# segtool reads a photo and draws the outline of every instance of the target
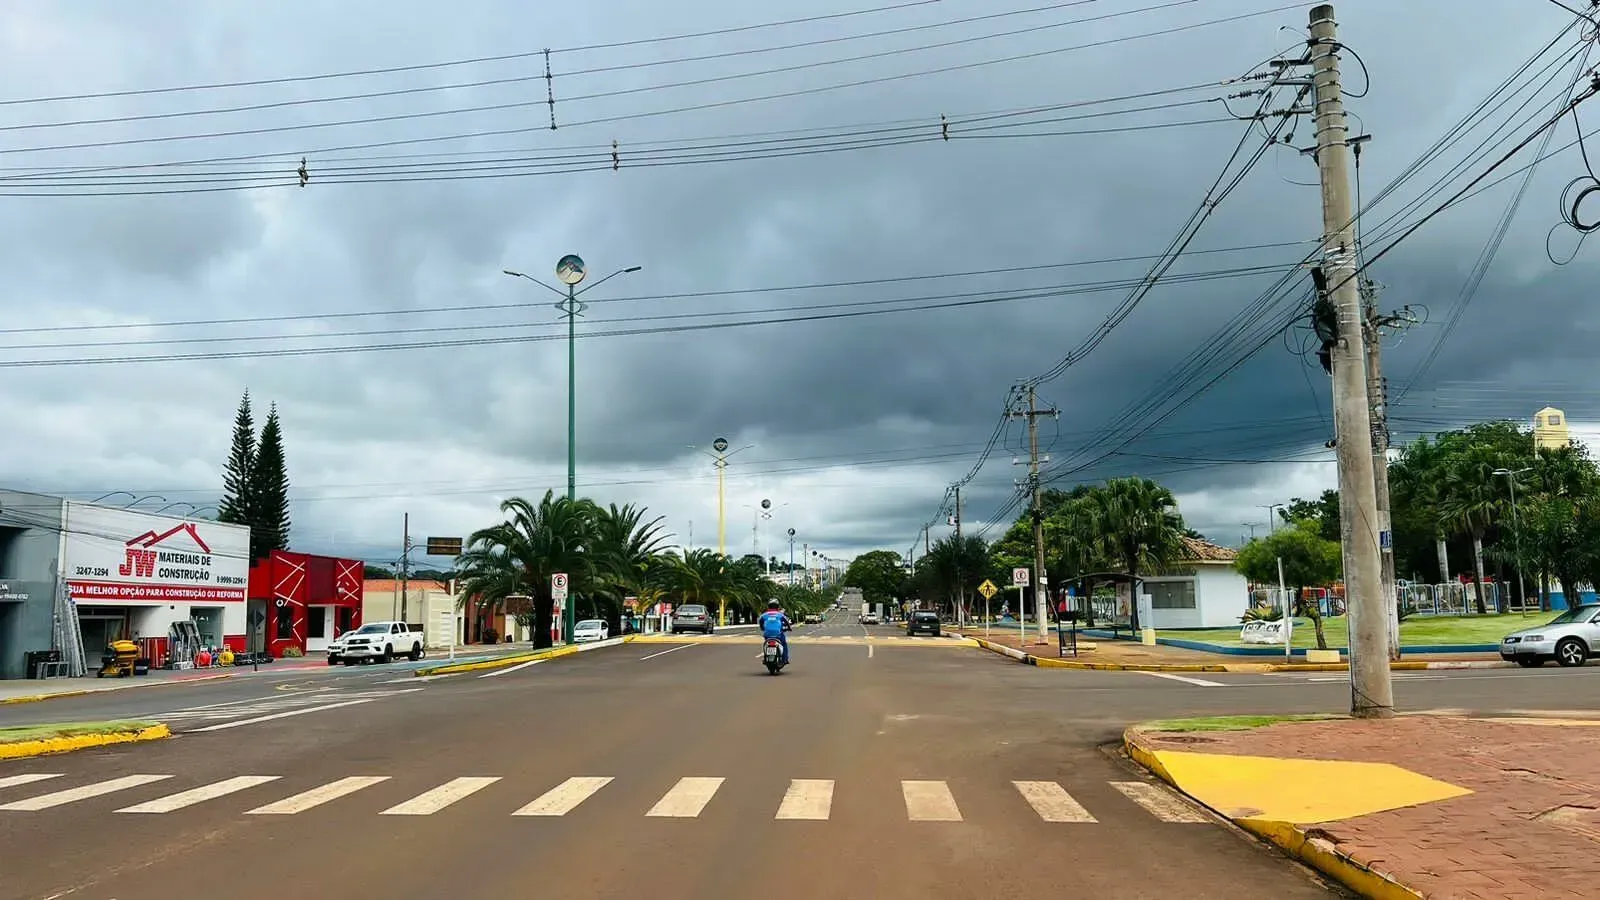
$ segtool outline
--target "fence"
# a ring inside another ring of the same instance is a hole
[[[1423,584],[1401,581],[1396,583],[1396,599],[1402,610],[1409,610],[1408,615],[1427,616],[1468,616],[1477,614],[1476,585],[1472,583],[1449,582],[1438,584]],[[1483,582],[1482,589],[1485,611],[1491,615],[1503,610],[1511,612],[1538,611],[1538,599],[1533,597],[1526,608],[1516,601],[1515,592],[1506,585],[1493,582]],[[1292,597],[1292,591],[1284,592],[1274,588],[1258,588],[1251,591],[1251,607],[1285,610],[1285,592]],[[1317,588],[1306,590],[1315,597],[1324,616],[1341,615],[1345,610],[1344,598],[1325,589]]]

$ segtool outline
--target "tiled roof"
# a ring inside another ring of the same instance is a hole
[[[398,592],[400,583],[397,579],[370,579],[363,582],[363,593],[383,593]],[[449,589],[446,583],[430,580],[408,580],[407,584],[408,590],[425,590],[445,592]]]
[[[1205,540],[1184,536],[1182,540],[1182,551],[1181,558],[1188,561],[1230,563],[1236,560],[1237,554],[1234,550],[1220,546]]]

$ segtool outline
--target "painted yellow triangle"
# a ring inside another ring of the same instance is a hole
[[[1159,750],[1153,754],[1182,791],[1231,818],[1268,820],[1302,824],[1329,822],[1469,795],[1473,791],[1387,763],[1296,759]]]

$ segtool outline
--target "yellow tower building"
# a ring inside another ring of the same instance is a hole
[[[1556,449],[1570,445],[1571,440],[1569,428],[1565,414],[1562,410],[1551,407],[1547,407],[1538,411],[1534,416],[1533,431],[1535,446],[1542,449]]]

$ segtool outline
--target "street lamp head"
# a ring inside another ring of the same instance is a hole
[[[584,261],[575,254],[568,254],[560,259],[556,266],[556,274],[559,281],[569,286],[575,285],[583,281],[586,276],[586,267]]]
[[[712,445],[715,450],[720,453],[726,451],[729,445],[728,441],[725,438],[719,437],[714,440]]]
[[[789,528],[787,531],[788,536],[792,538],[792,537],[796,536],[796,530],[793,528]]]
[[[523,273],[507,269],[503,269],[503,274],[513,277],[521,278],[526,277]]]
[[[641,271],[643,267],[641,266],[632,266],[622,270],[624,274],[635,273]]]
[[[760,504],[762,509],[770,509],[772,505],[770,499],[763,499]]]

